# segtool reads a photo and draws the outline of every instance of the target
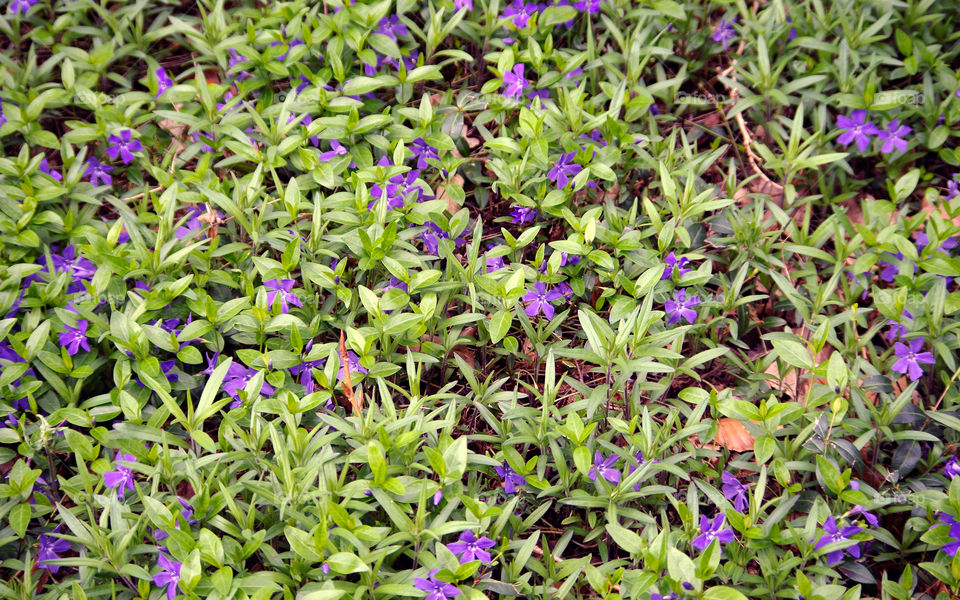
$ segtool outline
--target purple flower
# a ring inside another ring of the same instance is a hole
[[[379,33],[387,36],[396,41],[397,41],[399,35],[408,35],[408,30],[406,25],[399,22],[399,17],[396,15],[384,16],[378,23],[379,26],[375,33]]]
[[[895,354],[899,360],[892,366],[893,370],[903,374],[909,374],[911,381],[915,381],[921,377],[924,373],[919,363],[928,364],[935,364],[935,357],[929,352],[921,352],[924,345],[924,338],[920,337],[908,342],[909,346],[899,342],[895,342]]]
[[[537,216],[537,209],[533,207],[513,206],[511,210],[512,223],[521,225],[533,222]]]
[[[888,252],[884,252],[883,254],[890,257],[890,260],[878,260],[878,264],[887,266],[881,270],[880,279],[885,282],[893,282],[896,275],[904,273],[908,264],[903,262],[905,257],[901,251],[896,253]],[[918,268],[914,264],[914,274]],[[898,264],[889,261],[897,261]]]
[[[370,211],[377,202],[386,198],[388,209],[402,209],[405,204],[405,197],[412,192],[416,192],[416,202],[433,198],[424,195],[422,186],[414,185],[419,175],[419,169],[413,169],[404,174],[399,174],[389,178],[384,185],[376,183],[372,186],[370,194],[374,199],[369,202],[367,207]],[[378,164],[382,166],[389,166],[390,162],[384,157]]]
[[[435,493],[433,497],[433,502],[434,506],[440,505],[439,504],[443,497],[443,489],[439,488]]]
[[[410,148],[413,154],[417,159],[417,169],[423,169],[430,165],[426,159],[434,159],[439,160],[438,149],[426,143],[423,139],[418,137],[411,143]]]
[[[894,320],[888,320],[887,324],[892,328],[887,333],[885,337],[888,341],[892,341],[895,339],[899,339],[908,334],[908,330],[905,326]],[[904,309],[902,316],[913,320],[913,315]]]
[[[41,161],[38,168],[43,173],[49,176],[58,182],[62,180],[62,176],[60,172],[51,170],[48,160],[45,156]]]
[[[158,90],[156,96],[158,98],[175,83],[171,80],[166,73],[164,68],[160,67],[155,72],[158,79]]]
[[[182,563],[174,561],[161,552],[157,563],[161,571],[153,575],[153,584],[159,587],[166,587],[167,591],[166,595],[168,600],[173,600],[176,596],[178,592],[178,586],[180,579],[180,572]]]
[[[71,550],[71,544],[65,539],[53,537],[47,534],[41,534],[39,541],[37,557],[37,563],[39,568],[48,570],[55,575],[59,571],[60,567],[56,565],[48,565],[45,561],[60,559],[60,554]],[[59,526],[50,533],[59,533]]]
[[[328,162],[337,156],[340,156],[348,154],[348,149],[344,146],[336,139],[330,140],[331,150],[320,154],[319,160],[322,162]]]
[[[128,164],[134,160],[132,152],[144,150],[139,140],[132,138],[132,132],[129,128],[119,131],[119,135],[110,135],[108,140],[112,145],[107,147],[106,154],[115,160],[120,157],[124,165]]]
[[[231,69],[242,62],[246,61],[248,59],[246,57],[238,54],[235,49],[231,48],[229,51],[231,57],[228,61],[228,69]]]
[[[646,461],[643,455],[642,451],[638,451],[636,455],[635,454],[636,465],[630,464],[628,475],[632,473],[644,465]],[[641,483],[639,481],[633,485],[633,489],[639,493],[641,487]],[[659,461],[653,460],[652,463],[656,463]]]
[[[113,171],[114,167],[99,162],[95,157],[91,157],[86,163],[86,168],[84,175],[92,185],[96,186],[98,181],[101,180],[103,185],[112,185],[112,177],[108,174]]]
[[[686,266],[690,263],[689,258],[683,257],[677,260],[675,253],[671,251],[664,260],[668,268],[664,270],[661,280],[666,280],[671,279],[675,276],[680,277],[686,273],[691,271],[692,269]]]
[[[17,14],[27,14],[30,8],[38,3],[40,0],[11,0],[8,9],[8,13],[16,15]]]
[[[872,527],[877,527],[879,524],[879,520],[877,516],[869,511],[866,507],[857,505],[849,511],[849,516],[858,515],[863,516],[868,525]]]
[[[414,587],[428,593],[425,600],[444,600],[458,596],[462,593],[457,586],[436,579],[435,575],[439,570],[435,569],[429,572],[428,579],[417,577],[414,578]]]
[[[289,309],[288,303],[302,308],[302,301],[291,291],[297,280],[292,279],[274,279],[263,282],[264,287],[268,289],[267,296],[267,303],[271,308],[279,294],[281,306],[281,313],[284,314],[288,313]]]
[[[960,182],[956,180],[957,174],[955,174],[953,179],[947,181],[947,194],[945,200],[949,201],[955,198],[960,195]],[[2,117],[1,113],[0,117]],[[0,124],[2,124],[1,120]]]
[[[748,507],[747,488],[735,477],[726,471],[723,471],[721,476],[722,484],[722,491],[726,499],[732,501],[734,507],[738,512],[742,512]]]
[[[615,454],[605,458],[601,452],[595,450],[594,462],[589,471],[588,476],[592,481],[596,481],[598,476],[612,483],[619,483],[620,479],[620,472],[613,466],[619,461],[619,456]]]
[[[958,464],[956,455],[946,463],[943,469],[943,473],[945,477],[952,479],[960,475],[960,464]]]
[[[581,13],[587,12],[590,14],[597,14],[599,11],[600,4],[602,0],[580,0],[572,5]]]
[[[573,162],[573,158],[577,152],[569,152],[561,155],[554,167],[549,170],[547,176],[551,180],[557,185],[558,189],[564,189],[569,182],[569,178],[578,174],[583,169],[580,165]]]
[[[77,324],[77,328],[66,326],[66,331],[59,334],[59,341],[61,345],[67,348],[67,352],[71,356],[75,355],[78,351],[80,347],[89,352],[90,350],[86,334],[89,324],[87,320],[79,320]]]
[[[445,546],[454,554],[460,556],[460,565],[477,560],[488,564],[491,560],[491,555],[487,550],[494,547],[497,544],[492,540],[484,536],[478,539],[471,530],[466,530],[459,536],[458,541]]]
[[[939,522],[933,526],[935,527],[940,525],[949,526],[948,536],[953,540],[940,548],[951,557],[956,555],[958,549],[960,549],[960,522],[950,515],[945,513],[940,513],[939,518]]]
[[[513,17],[512,21],[514,26],[519,29],[523,29],[527,27],[530,17],[538,11],[537,5],[533,3],[528,3],[523,0],[514,0],[504,11],[502,18]]]
[[[0,101],[0,125],[7,123],[7,119],[5,116],[3,109],[3,103],[1,99]]]
[[[521,63],[514,66],[512,70],[503,74],[503,83],[504,89],[502,93],[505,97],[514,99],[519,101],[525,89],[531,85],[524,77],[525,64]]]
[[[879,131],[877,134],[878,139],[884,140],[881,150],[882,153],[891,153],[897,150],[905,152],[907,148],[907,141],[902,138],[912,132],[912,128],[905,125],[900,125],[899,119],[894,119],[888,125],[887,129]]]
[[[118,470],[104,473],[103,478],[105,486],[109,489],[117,488],[117,493],[118,499],[122,501],[126,490],[134,491],[133,478],[133,472],[128,468],[118,463],[123,462],[136,462],[136,457],[122,452],[118,452],[115,461]]]
[[[245,388],[250,379],[256,375],[257,370],[248,368],[234,361],[229,367],[222,386],[223,390],[235,400],[230,405],[230,409],[239,408],[242,404],[239,397],[239,390]],[[274,392],[274,388],[264,381],[259,393],[265,396],[271,396]]]
[[[454,6],[456,11],[459,11],[465,8],[468,12],[473,10],[473,0],[454,0]]]
[[[505,261],[503,256],[499,256],[495,257],[485,256],[486,273],[491,273],[506,267]],[[488,251],[496,246],[491,245],[488,247]]]
[[[852,536],[862,531],[861,527],[850,525],[846,526],[841,529],[839,528],[833,515],[830,515],[822,527],[827,534],[823,536],[817,541],[814,550],[819,549],[829,544],[847,540]],[[844,550],[836,550],[826,554],[828,564],[833,564],[842,560]],[[855,558],[860,558],[860,548],[858,543],[846,549],[849,554]]]
[[[687,298],[686,289],[681,289],[676,291],[672,299],[665,302],[665,311],[670,314],[667,323],[671,325],[678,323],[683,319],[692,324],[696,319],[698,314],[694,307],[700,304],[699,297],[692,295]]]
[[[508,463],[504,462],[502,466],[495,466],[494,469],[498,476],[503,480],[504,490],[506,494],[513,494],[516,490],[515,486],[527,484],[525,477],[520,475],[511,469]]]
[[[721,544],[734,541],[734,532],[730,529],[722,529],[726,515],[720,514],[715,517],[711,523],[706,516],[701,516],[700,527],[701,535],[695,538],[691,545],[695,548],[702,551],[706,549],[714,539],[718,539]]]
[[[842,115],[837,115],[837,128],[844,132],[839,136],[837,141],[845,146],[855,141],[860,152],[865,152],[871,141],[869,136],[879,134],[880,130],[871,122],[866,122],[866,110],[854,110],[849,118]]]
[[[725,18],[721,20],[721,22],[710,38],[715,42],[722,43],[725,53],[728,49],[728,41],[732,39],[737,33],[732,24],[736,21],[736,17],[734,17],[728,22]]]
[[[369,372],[360,363],[357,355],[352,351],[347,351],[348,359],[348,364],[351,374],[366,374]],[[345,375],[344,371],[344,367],[341,363],[337,376],[339,382],[343,380]],[[350,383],[354,383],[352,379]]]
[[[562,294],[555,289],[548,292],[546,288],[546,284],[542,282],[537,282],[532,288],[528,288],[527,293],[522,297],[522,301],[527,303],[525,313],[530,317],[534,317],[541,312],[548,319],[553,319],[555,310],[551,303],[556,300],[562,298]]]

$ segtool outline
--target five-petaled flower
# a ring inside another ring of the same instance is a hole
[[[319,159],[322,162],[328,162],[336,157],[348,154],[348,149],[336,139],[330,139],[331,150],[321,153]]]
[[[868,148],[871,141],[870,136],[878,135],[880,131],[874,123],[866,121],[866,110],[854,110],[849,117],[841,115],[837,115],[837,128],[843,132],[839,137],[837,141],[842,144],[846,145],[855,142],[859,150],[863,153]]]
[[[687,257],[682,257],[678,259],[672,250],[665,258],[664,261],[667,267],[662,274],[661,280],[667,280],[675,277],[680,277],[686,273],[691,271],[692,269],[687,266],[690,262]]]
[[[86,334],[89,324],[87,320],[79,320],[76,329],[67,325],[65,332],[59,334],[59,341],[61,345],[67,348],[68,354],[72,356],[76,354],[80,347],[89,352],[90,350]]]
[[[139,140],[132,138],[132,131],[129,129],[125,129],[116,134],[110,135],[108,139],[111,145],[107,147],[106,154],[116,161],[119,155],[124,165],[128,164],[134,160],[134,156],[132,152],[144,150]]]
[[[435,579],[435,575],[440,569],[434,569],[430,571],[427,579],[416,577],[414,579],[414,587],[428,593],[425,600],[444,600],[458,596],[462,593],[458,587],[450,583]]]
[[[944,476],[952,479],[960,475],[960,464],[958,464],[957,457],[953,455],[949,460],[944,466],[943,471]]]
[[[158,81],[158,89],[156,97],[160,96],[172,86],[174,82],[172,80],[167,74],[164,68],[160,67],[155,71]]]
[[[547,291],[546,284],[542,282],[537,282],[533,287],[528,289],[527,293],[522,297],[522,301],[527,303],[525,310],[526,316],[533,317],[541,313],[548,319],[553,319],[555,310],[551,303],[562,298],[563,294],[555,289]]]
[[[276,300],[279,297],[282,315],[288,313],[290,304],[295,306],[302,307],[302,302],[292,290],[296,280],[294,279],[274,279],[262,282],[267,291],[267,300],[268,306],[273,307]]]
[[[715,538],[722,544],[734,541],[734,532],[730,529],[722,529],[726,515],[720,514],[714,518],[712,522],[705,516],[701,516],[700,527],[701,535],[695,538],[692,544],[694,548],[702,551],[706,549]]]
[[[908,126],[900,124],[899,119],[893,119],[888,125],[887,129],[878,132],[877,138],[884,141],[880,151],[883,153],[891,153],[897,150],[901,152],[905,152],[907,148],[907,142],[904,137],[912,132],[912,128]]]
[[[118,499],[122,501],[126,490],[134,491],[133,476],[132,470],[119,463],[124,462],[136,462],[135,456],[119,452],[114,460],[118,470],[104,473],[103,478],[105,486],[109,489],[117,488],[117,493]]]
[[[736,17],[734,17],[728,22],[724,17],[712,35],[711,38],[714,42],[722,43],[725,52],[728,50],[728,42],[736,35],[736,31],[732,24],[736,21]]]
[[[513,206],[511,210],[511,214],[512,222],[519,225],[531,223],[536,219],[538,212],[535,207]]]
[[[582,169],[581,165],[573,162],[576,151],[562,154],[555,165],[549,170],[547,175],[550,180],[554,182],[559,189],[565,188],[569,182],[571,177],[576,176]]]
[[[670,325],[678,323],[683,319],[692,324],[696,319],[698,314],[694,307],[700,304],[699,298],[693,295],[687,296],[686,289],[681,289],[676,291],[672,300],[665,301],[665,310],[669,315],[667,323]]]
[[[61,568],[57,565],[50,565],[45,561],[60,559],[60,554],[71,550],[71,544],[66,540],[61,538],[57,538],[47,534],[41,534],[39,540],[39,544],[37,556],[37,563],[39,568],[48,570],[55,575]],[[59,526],[50,533],[58,533],[60,528]]]
[[[619,455],[615,454],[605,458],[599,450],[595,450],[594,462],[589,471],[587,476],[595,482],[598,476],[612,483],[619,483],[620,479],[620,471],[613,467],[619,461]]]
[[[11,0],[7,10],[11,14],[27,14],[30,8],[38,3],[40,0]]]
[[[921,352],[924,345],[924,338],[920,337],[908,342],[909,346],[900,342],[895,342],[895,354],[898,359],[893,366],[893,370],[902,374],[908,374],[911,381],[915,381],[923,375],[923,370],[920,364],[935,364],[935,359],[931,352]]]
[[[510,467],[508,463],[504,462],[502,466],[495,466],[494,469],[497,474],[503,481],[504,491],[508,494],[513,494],[516,490],[516,486],[527,484],[525,477],[517,473]]]
[[[519,101],[523,93],[530,85],[529,81],[524,76],[525,65],[521,63],[513,66],[512,70],[508,71],[503,74],[503,96]]]
[[[830,515],[824,524],[823,528],[827,535],[820,537],[815,546],[815,550],[833,543],[842,542],[848,540],[854,535],[862,531],[861,527],[853,525],[848,525],[842,528],[839,528],[833,515]],[[842,558],[844,550],[834,550],[826,554],[828,564],[833,564],[839,562]],[[846,548],[846,552],[855,558],[860,558],[860,550],[859,543]]]
[[[112,185],[112,177],[108,174],[115,169],[109,165],[100,163],[95,157],[91,157],[86,163],[86,168],[83,177],[87,177],[89,182],[94,186],[98,185],[98,179],[104,185]]]
[[[724,470],[721,475],[722,485],[722,491],[726,499],[732,501],[735,509],[739,512],[743,512],[748,506],[747,489],[736,477]]]
[[[158,565],[162,570],[152,576],[153,584],[159,587],[166,587],[166,595],[168,600],[173,600],[177,595],[182,563],[174,561],[161,552],[158,558]]]
[[[463,564],[476,560],[486,563],[491,562],[491,555],[487,550],[495,546],[496,542],[484,536],[477,538],[472,530],[465,530],[459,537],[457,542],[447,544],[447,548],[456,555],[460,556],[460,563]]]
[[[378,28],[375,33],[383,34],[391,38],[392,40],[397,41],[399,35],[407,35],[408,31],[407,26],[399,21],[399,17],[396,15],[390,15],[382,18],[378,23]]]

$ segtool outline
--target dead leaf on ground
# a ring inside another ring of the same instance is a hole
[[[718,427],[717,434],[714,441],[718,445],[735,452],[741,452],[752,451],[754,447],[754,438],[743,424],[736,420],[731,418],[723,417],[718,420]]]

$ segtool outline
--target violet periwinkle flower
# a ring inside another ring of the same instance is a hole
[[[596,449],[593,464],[588,473],[588,477],[595,482],[598,476],[614,484],[619,483],[620,479],[620,471],[613,467],[619,461],[619,455],[613,454],[609,457],[604,457],[600,451]]]
[[[939,516],[938,523],[934,524],[934,527],[942,525],[949,527],[948,536],[952,540],[940,548],[951,557],[956,555],[958,549],[960,549],[960,521],[958,521],[951,515],[941,512]]]
[[[1,99],[0,101],[0,125],[7,123],[7,119],[5,116],[3,109],[3,103]]]
[[[931,352],[922,352],[925,339],[921,337],[908,342],[909,346],[899,342],[895,342],[895,354],[898,359],[893,366],[893,370],[902,374],[908,374],[912,382],[918,379],[923,375],[923,370],[920,364],[935,364],[935,359]]]
[[[575,176],[583,169],[580,165],[573,162],[576,151],[568,153],[562,154],[555,165],[548,172],[547,177],[556,184],[558,189],[564,189],[569,182],[571,177]]]
[[[513,17],[513,26],[519,29],[526,29],[531,17],[539,10],[536,4],[522,0],[513,0],[509,7],[504,9],[502,18]]]
[[[541,313],[548,319],[553,319],[555,310],[551,303],[562,298],[562,294],[555,289],[547,291],[546,284],[542,282],[536,282],[532,288],[528,288],[527,293],[522,297],[522,301],[527,303],[524,311],[528,317],[534,317]]]
[[[173,80],[168,76],[164,68],[160,67],[155,71],[158,81],[158,90],[156,96],[158,98],[174,84]]]
[[[428,579],[417,577],[414,578],[414,587],[428,593],[425,600],[446,600],[460,595],[462,593],[457,586],[436,579],[435,575],[440,569],[432,569],[429,574]]]
[[[292,290],[296,280],[292,279],[274,279],[262,282],[267,291],[267,300],[268,306],[273,307],[276,300],[279,297],[282,315],[288,313],[290,304],[300,307],[303,306],[302,302]]]
[[[40,534],[37,556],[37,563],[39,568],[48,570],[55,575],[61,568],[57,565],[48,565],[47,561],[59,559],[61,558],[60,554],[70,551],[72,547],[69,541],[46,534]],[[50,532],[53,533],[59,533],[60,525]]]
[[[600,4],[602,0],[579,0],[572,5],[581,13],[597,14],[599,11]]]
[[[167,600],[172,600],[178,595],[178,586],[180,579],[180,574],[182,563],[174,561],[160,552],[157,565],[162,570],[152,576],[153,584],[159,587],[167,587],[166,592]]]
[[[941,244],[935,250],[949,255],[949,251],[955,249],[959,243],[956,237],[951,237],[939,243]],[[918,254],[922,254],[923,250],[930,244],[929,238],[925,232],[921,232],[917,234],[915,244],[917,248]]]
[[[8,13],[16,15],[21,14],[26,15],[30,8],[38,3],[40,0],[11,0],[8,6]]]
[[[512,223],[520,225],[531,223],[537,218],[537,209],[533,207],[514,206],[511,210]]]
[[[373,32],[385,35],[396,41],[400,35],[408,35],[408,31],[407,26],[399,21],[399,15],[391,15],[389,16],[384,16],[378,23],[378,29]]]
[[[954,178],[948,180],[947,185],[947,194],[945,200],[949,201],[952,200],[960,195],[960,182],[957,181],[957,175],[959,174],[954,174]],[[0,124],[2,124],[1,120]]]
[[[862,531],[862,527],[851,525],[839,528],[833,515],[830,515],[827,519],[823,526],[826,535],[820,537],[816,544],[814,550],[819,549],[829,544],[848,540],[852,536]],[[835,550],[826,554],[828,564],[833,564],[842,560],[844,550]],[[846,549],[846,552],[855,558],[859,558],[861,553],[858,543]]]
[[[896,150],[901,152],[905,152],[907,148],[907,142],[904,137],[912,132],[912,128],[908,126],[900,124],[899,119],[894,119],[888,124],[887,129],[877,132],[877,138],[884,141],[880,151],[883,153],[892,153]]]
[[[62,180],[62,174],[59,172],[51,169],[47,158],[45,156],[41,161],[38,167],[39,171],[49,176],[58,182]]]
[[[104,473],[103,477],[104,485],[109,489],[117,488],[117,496],[119,500],[123,501],[126,490],[134,491],[135,489],[133,482],[134,477],[131,469],[119,463],[122,462],[136,462],[136,457],[119,451],[115,458],[116,470]]]
[[[92,157],[85,163],[86,167],[84,175],[92,185],[97,186],[99,180],[104,185],[112,185],[112,177],[108,174],[115,169],[109,165],[100,163],[95,157]]]
[[[735,540],[734,533],[731,529],[722,529],[725,519],[725,515],[719,514],[714,518],[712,522],[705,516],[701,516],[700,527],[701,534],[693,540],[692,545],[695,548],[702,551],[706,549],[714,539],[718,540],[720,544],[729,543]]]
[[[460,556],[460,565],[477,560],[481,561],[481,563],[488,563],[493,559],[487,550],[495,546],[496,542],[484,536],[477,538],[472,530],[465,530],[459,537],[457,542],[447,544],[446,547],[454,554]]]
[[[439,504],[443,497],[443,489],[439,488],[435,493],[433,497],[433,502],[434,506],[440,505]]]
[[[57,248],[53,247],[51,253],[52,268],[55,273],[65,272],[71,275],[71,282],[67,289],[67,294],[84,291],[84,286],[82,282],[91,280],[96,271],[96,266],[89,260],[77,255],[75,246],[70,244],[62,252],[58,252]],[[24,289],[28,288],[31,283],[41,279],[39,275],[35,273],[25,278],[22,283]],[[45,257],[40,257],[36,262],[42,265],[41,272],[49,272],[49,267]]]
[[[860,152],[865,152],[871,141],[870,136],[878,135],[880,132],[876,125],[871,122],[866,121],[866,110],[854,110],[849,118],[842,115],[837,115],[837,128],[843,132],[838,139],[838,143],[845,145],[855,142]]]
[[[503,74],[503,96],[519,101],[524,92],[530,85],[529,81],[524,77],[525,66],[522,62],[513,66],[512,70],[508,71]]]
[[[728,42],[736,35],[736,31],[733,25],[736,21],[736,17],[734,17],[729,21],[722,19],[719,25],[710,38],[715,42],[722,43],[725,53],[728,49]]]
[[[505,493],[512,494],[516,492],[516,486],[527,484],[525,477],[517,473],[510,467],[508,463],[504,462],[502,466],[495,466],[494,469],[497,474],[503,481],[503,485]]]
[[[456,11],[459,11],[465,9],[468,11],[472,11],[474,7],[473,4],[473,0],[454,0],[454,6]]]
[[[733,502],[733,507],[739,512],[743,512],[748,506],[747,489],[736,477],[724,470],[721,475],[722,485],[722,491],[725,498]]]
[[[887,323],[891,328],[887,333],[885,337],[888,341],[892,341],[895,339],[899,339],[908,334],[908,331],[906,327],[897,321],[890,319]],[[902,316],[909,319],[913,319],[913,315],[904,309]]]
[[[636,465],[632,464],[629,467],[628,475],[632,473],[641,467],[647,462],[642,452],[643,451],[638,451],[635,457]],[[633,489],[638,492],[639,492],[641,488],[641,484],[638,480],[638,482],[634,484]],[[652,463],[657,463],[657,460],[653,460]]]
[[[499,256],[495,257],[485,256],[486,273],[488,274],[507,267],[503,256]],[[489,250],[495,246],[491,245],[488,249]]]
[[[896,254],[889,252],[884,252],[883,254],[890,257],[890,260],[878,260],[877,264],[886,266],[881,270],[880,279],[885,282],[893,282],[896,275],[904,275],[909,272],[908,263],[904,261],[905,258],[902,252],[898,251]],[[917,269],[917,265],[913,265],[913,272],[916,273]],[[897,261],[895,263],[890,261]]]
[[[330,140],[331,150],[321,153],[319,159],[322,162],[328,162],[336,157],[348,154],[348,149],[336,139]]]
[[[60,345],[66,348],[69,355],[72,356],[78,352],[80,347],[89,353],[90,349],[86,334],[89,324],[87,320],[79,320],[76,328],[66,325],[66,331],[59,334],[59,341]]]
[[[235,401],[230,404],[230,409],[239,408],[242,404],[239,395],[239,390],[245,388],[248,382],[257,374],[257,370],[245,367],[241,363],[233,362],[229,367],[221,388]],[[274,388],[264,381],[262,385],[259,394],[265,396],[271,396],[274,392]]]
[[[671,325],[679,323],[683,319],[692,324],[696,319],[698,314],[694,307],[700,304],[699,298],[693,295],[687,296],[686,289],[681,289],[676,291],[672,300],[665,301],[665,310],[669,315],[667,324]]]
[[[949,460],[944,466],[943,471],[944,476],[948,478],[952,479],[960,475],[960,464],[958,464],[957,457],[953,455]]]
[[[116,134],[110,135],[108,139],[111,145],[107,147],[106,152],[109,157],[115,160],[120,157],[124,165],[128,164],[134,160],[134,156],[132,152],[144,150],[139,140],[132,138],[132,131],[129,129],[125,129]]]
[[[378,183],[373,184],[370,194],[374,199],[369,202],[367,207],[370,211],[377,202],[386,198],[388,209],[402,209],[405,204],[405,197],[412,192],[416,192],[416,202],[433,198],[424,195],[422,186],[414,184],[419,175],[419,169],[414,169],[404,174],[399,174],[389,178],[387,182],[382,186]]]
[[[661,280],[667,280],[675,277],[679,278],[686,273],[693,270],[687,266],[690,262],[687,257],[682,257],[678,259],[673,251],[671,251],[664,260],[667,266],[662,275]]]
[[[410,145],[410,149],[414,157],[418,158],[417,159],[416,169],[423,169],[429,166],[427,159],[434,159],[439,160],[438,149],[426,143],[422,138],[418,137]]]

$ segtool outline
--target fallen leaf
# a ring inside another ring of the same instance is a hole
[[[752,451],[754,446],[754,438],[742,423],[732,418],[723,417],[718,420],[718,428],[715,440],[716,444],[735,452],[741,452]]]

